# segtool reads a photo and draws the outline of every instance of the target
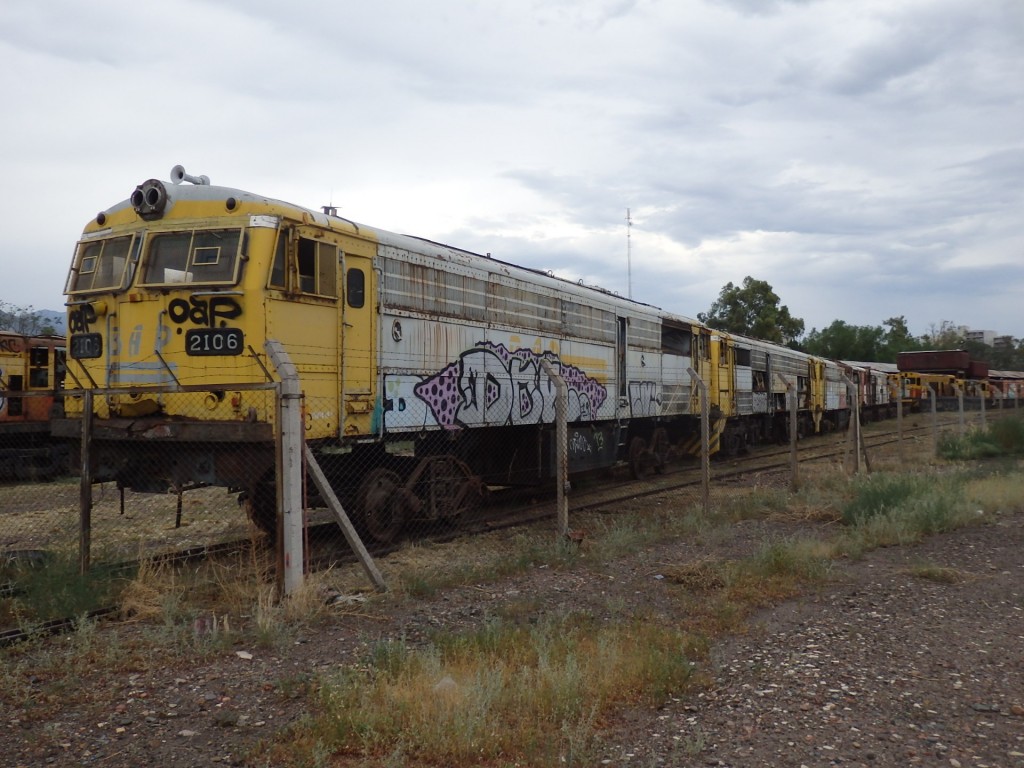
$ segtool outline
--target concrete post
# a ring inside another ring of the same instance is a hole
[[[568,500],[567,494],[570,487],[568,463],[568,432],[567,425],[568,403],[568,387],[564,380],[547,359],[541,358],[541,366],[554,383],[556,388],[555,414],[556,428],[556,502],[558,534],[565,537],[569,532]]]
[[[278,423],[279,457],[277,469],[277,484],[279,502],[278,531],[279,550],[283,579],[279,575],[279,583],[284,595],[291,594],[302,585],[304,577],[304,511],[302,502],[304,433],[303,428],[301,387],[296,369],[283,346],[277,341],[267,339],[265,347],[281,379],[278,392]]]
[[[83,410],[81,439],[80,502],[79,571],[82,576],[89,571],[91,563],[91,513],[93,504],[92,489],[91,455],[93,411],[93,391],[85,388],[83,395]]]
[[[700,393],[701,407],[701,450],[702,472],[702,509],[705,516],[710,515],[710,405],[707,385],[691,366],[687,369],[692,381],[696,383]]]

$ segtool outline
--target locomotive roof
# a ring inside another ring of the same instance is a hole
[[[381,244],[500,274],[504,274],[544,285],[552,289],[573,294],[585,294],[588,299],[599,297],[602,301],[621,306],[630,306],[654,313],[663,319],[693,325],[702,325],[699,321],[619,294],[603,288],[561,278],[548,271],[527,267],[420,237],[396,233],[359,223],[333,213],[327,213],[273,198],[230,187],[211,185],[207,177],[189,177],[179,165],[170,172],[175,182],[167,182],[151,179],[138,186],[133,195],[148,185],[158,184],[166,195],[166,207],[169,211],[177,201],[217,201],[232,198],[239,204],[264,205],[289,211],[313,224],[348,231],[354,235],[368,237]],[[108,215],[135,207],[131,196],[103,212]],[[99,227],[95,220],[90,224],[90,229]],[[184,185],[181,180],[194,182]]]

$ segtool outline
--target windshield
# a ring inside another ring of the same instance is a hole
[[[132,245],[134,236],[130,235],[81,243],[68,282],[66,293],[80,293],[121,288]]]
[[[145,285],[234,283],[236,276],[236,268],[242,238],[240,229],[224,229],[220,230],[195,230],[152,234],[148,238],[142,276],[140,283]]]

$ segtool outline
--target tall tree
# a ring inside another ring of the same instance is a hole
[[[901,315],[897,317],[892,317],[882,322],[886,329],[878,361],[895,363],[900,352],[922,350],[923,346],[921,340],[910,334],[905,317]]]
[[[735,286],[731,281],[723,287],[718,298],[711,306],[707,313],[698,313],[698,319],[716,329],[746,335],[773,342],[792,345],[804,333],[804,320],[791,316],[788,307],[780,304],[780,299],[769,283],[746,276],[741,286]]]

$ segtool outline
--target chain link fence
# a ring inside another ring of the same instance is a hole
[[[603,499],[622,499],[621,488],[609,492],[603,480],[641,478],[631,487],[633,515],[648,504],[652,512],[665,513],[665,498],[654,496],[670,488],[674,511],[707,510],[713,502],[709,463],[693,453],[694,441],[662,440],[655,431],[637,455],[624,427],[600,429],[587,423],[567,421],[563,400],[554,404],[563,424],[506,426],[500,429],[421,429],[381,439],[306,439],[316,431],[316,419],[337,419],[338,399],[314,399],[281,384],[231,386],[218,391],[64,392],[62,427],[27,438],[25,429],[0,432],[0,589],[7,602],[23,569],[72,564],[79,571],[113,566],[153,556],[206,552],[248,541],[276,554],[279,585],[287,592],[300,582],[305,570],[357,555],[375,587],[385,588],[373,560],[410,541],[438,539],[530,521],[570,540],[584,536],[592,510],[616,508]],[[915,419],[933,424],[936,447],[939,431],[963,430],[963,421],[948,418],[941,426],[926,412]],[[610,454],[629,459],[611,468],[587,468]],[[794,449],[791,472],[795,482],[800,458]],[[0,604],[0,619],[11,614]],[[96,419],[81,418],[92,408]],[[713,414],[707,432],[713,437]]]

